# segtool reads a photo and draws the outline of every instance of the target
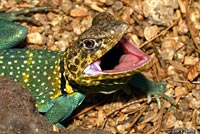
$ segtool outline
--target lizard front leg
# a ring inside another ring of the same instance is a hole
[[[63,126],[59,123],[64,120],[71,115],[74,110],[80,105],[85,98],[85,95],[79,92],[75,92],[71,94],[65,94],[57,98],[52,102],[53,104],[51,108],[45,113],[45,115],[48,119],[48,121],[52,124],[56,124],[60,127],[62,127]]]
[[[175,103],[174,99],[164,94],[164,90],[166,89],[166,84],[164,83],[159,82],[155,82],[148,80],[145,76],[140,73],[133,75],[128,83],[128,85],[129,85],[131,89],[145,91],[143,92],[147,93],[147,102],[150,103],[152,99],[151,96],[154,96],[156,99],[158,106],[159,110],[161,108],[161,104],[159,96],[160,97],[162,97],[168,101],[172,104],[176,104]]]

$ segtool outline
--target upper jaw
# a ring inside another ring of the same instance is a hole
[[[122,50],[117,51],[110,55],[109,54],[109,57],[103,56],[95,61],[88,65],[83,72],[83,75],[86,76],[96,76],[100,74],[104,74],[108,75],[112,74],[121,74],[133,71],[138,69],[141,68],[148,63],[150,59],[148,55],[147,55],[138,48],[132,43],[125,38],[123,38],[117,43],[121,46],[118,48]],[[107,68],[102,66],[106,66],[104,62],[102,62],[107,60],[111,60],[106,62],[112,65],[112,61],[113,63],[112,68]],[[117,59],[118,63],[114,63]],[[111,55],[114,58],[110,58]],[[117,57],[116,55],[118,55],[118,59]],[[109,50],[112,51],[112,50],[113,49]],[[115,46],[116,48],[116,45]],[[122,54],[119,54],[120,53]]]

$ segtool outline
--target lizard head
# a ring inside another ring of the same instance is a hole
[[[101,13],[95,17],[92,23],[92,26],[80,35],[79,39],[77,40],[75,44],[68,48],[65,54],[66,59],[65,62],[65,72],[68,77],[69,81],[71,82],[81,90],[87,93],[97,92],[106,93],[111,93],[117,90],[118,88],[127,83],[131,76],[140,71],[149,61],[149,57],[145,54],[139,49],[123,37],[129,26],[125,23],[117,20],[110,14],[106,13]]]

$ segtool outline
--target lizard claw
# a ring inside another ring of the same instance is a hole
[[[172,104],[176,104],[175,103],[174,99],[170,97],[165,94],[164,95],[164,91],[166,88],[166,84],[164,83],[158,82],[154,82],[149,80],[143,75],[139,73],[133,76],[129,82],[129,85],[133,88],[135,88],[143,91],[147,93],[147,103],[150,103],[152,101],[152,97],[150,96],[154,96],[156,99],[158,106],[159,110],[161,108],[161,104],[160,97],[162,97]]]
[[[166,100],[172,104],[176,104],[175,103],[174,99],[170,97],[163,93],[163,92],[166,88],[166,84],[164,83],[163,83],[148,81],[152,83],[150,84],[153,84],[152,88],[148,89],[146,90],[148,90],[147,93],[147,103],[150,103],[152,101],[152,97],[150,96],[154,96],[157,102],[158,108],[160,109],[162,105],[161,104],[160,97],[164,98]]]
[[[30,8],[18,11],[8,12],[3,11],[5,10],[0,10],[0,19],[2,19],[10,21],[25,21],[32,22],[34,24],[38,25],[40,24],[39,21],[36,20],[30,17],[23,16],[29,14],[30,13],[38,12],[43,11],[47,11],[52,9],[52,7],[48,6],[41,6],[43,7],[38,7]],[[21,14],[22,16],[20,16]]]

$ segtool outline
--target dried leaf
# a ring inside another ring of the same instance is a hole
[[[171,61],[173,60],[170,61],[168,62],[178,70],[185,72],[187,72],[189,70],[183,66],[183,65],[176,61]]]
[[[200,72],[200,61],[198,61],[188,72],[187,78],[191,81],[195,79],[198,75]]]
[[[98,117],[96,121],[97,125],[98,126],[102,126],[104,122],[105,116],[105,114],[103,110],[100,110],[98,113]]]

